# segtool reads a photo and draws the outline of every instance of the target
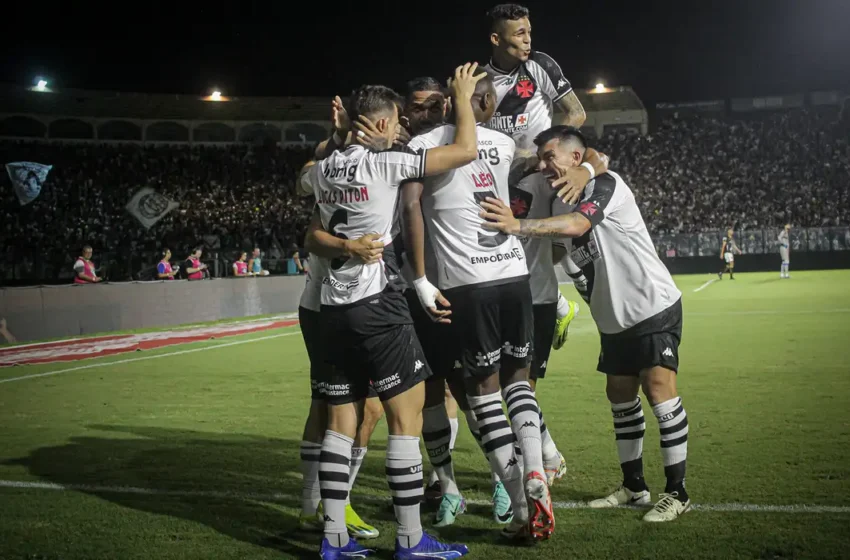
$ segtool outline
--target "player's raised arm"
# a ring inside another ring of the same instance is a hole
[[[380,240],[380,236],[376,234],[369,234],[354,240],[345,239],[335,236],[324,230],[318,211],[315,211],[311,220],[305,240],[305,247],[309,252],[321,257],[331,259],[342,257],[353,257],[358,258],[366,264],[371,264],[379,261],[382,257],[384,245]]]
[[[299,173],[296,183],[296,192],[301,196],[310,196],[315,194],[313,186],[315,177],[314,176],[318,169],[311,169],[316,166],[316,161],[311,160],[304,165]]]
[[[456,136],[453,144],[430,149],[426,152],[425,169],[423,173],[427,176],[436,175],[462,167],[474,161],[478,156],[477,138],[475,116],[472,108],[471,101],[475,91],[477,82],[487,74],[483,71],[477,72],[478,67],[477,63],[468,63],[457,68],[451,85],[453,93],[453,105],[455,109],[456,121]]]
[[[557,101],[557,105],[563,112],[559,124],[580,128],[584,123],[586,119],[586,113],[580,101],[574,91],[570,91],[569,93]]]

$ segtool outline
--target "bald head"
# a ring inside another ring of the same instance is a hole
[[[488,93],[495,96],[496,92],[492,77],[483,69],[479,67],[474,74],[474,76],[485,75],[476,84],[474,96],[483,96]]]

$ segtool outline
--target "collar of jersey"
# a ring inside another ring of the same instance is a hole
[[[521,61],[513,70],[507,71],[503,70],[496,65],[494,61],[491,56],[489,66],[496,72],[505,75],[510,75],[517,71],[522,65]]]

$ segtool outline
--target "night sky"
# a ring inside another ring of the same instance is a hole
[[[3,25],[0,81],[31,86],[36,75],[44,76],[52,86],[166,93],[207,94],[213,85],[229,96],[271,95],[326,96],[348,93],[360,83],[381,83],[400,88],[406,79],[422,74],[445,78],[456,64],[472,59],[485,64],[490,53],[485,11],[496,3],[458,0],[443,2],[351,2],[339,10],[324,2],[305,2],[297,15],[289,2],[193,2],[116,3],[107,11],[78,7],[83,3],[65,3],[54,9],[40,3],[30,14],[16,2],[17,14]],[[532,10],[533,47],[554,56],[575,87],[592,87],[598,80],[610,85],[630,85],[649,103],[839,89],[850,91],[850,0],[598,1],[556,0],[524,3]]]

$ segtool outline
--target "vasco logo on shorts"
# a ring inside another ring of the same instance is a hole
[[[520,260],[524,260],[524,254],[521,248],[516,248],[507,253],[501,253],[492,255],[476,256],[471,256],[470,261],[472,265],[494,263],[515,259]]]
[[[482,367],[489,366],[500,360],[501,353],[501,349],[491,351],[487,352],[486,355],[479,352],[476,355],[477,366]]]
[[[524,358],[528,355],[530,348],[530,343],[527,343],[523,346],[516,346],[512,345],[508,342],[503,343],[502,351],[503,353],[511,356],[517,358]]]

